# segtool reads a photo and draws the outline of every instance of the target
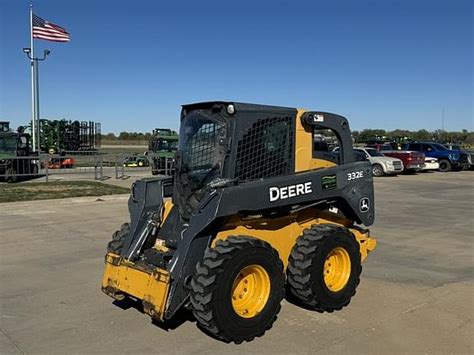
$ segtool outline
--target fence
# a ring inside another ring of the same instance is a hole
[[[62,154],[43,154],[31,156],[16,156],[11,158],[0,160],[0,180],[14,182],[19,180],[23,180],[44,177],[46,181],[55,176],[59,178],[72,180],[75,179],[89,179],[100,180],[110,178],[122,179],[130,177],[144,177],[152,175],[171,175],[173,170],[174,162],[174,158],[160,158],[164,160],[164,166],[158,170],[152,168],[155,157],[152,153],[146,156],[136,156],[124,153],[114,153],[102,154],[97,151],[69,151]]]

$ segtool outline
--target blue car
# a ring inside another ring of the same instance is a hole
[[[450,150],[443,145],[438,143],[430,142],[412,142],[414,143],[409,143],[405,146],[405,150],[417,151],[422,152],[428,157],[437,158],[439,163],[439,170],[443,172],[452,171],[456,171],[470,168],[469,167],[469,163],[470,157],[468,153],[462,150]]]

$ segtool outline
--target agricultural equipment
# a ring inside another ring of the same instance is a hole
[[[88,121],[49,120],[44,119],[40,121],[40,145],[42,151],[49,151],[53,150],[56,153],[67,151],[88,151],[100,148],[100,123],[96,123]]]
[[[55,157],[48,160],[48,168],[51,169],[69,169],[74,167],[75,163],[75,159],[71,157]]]
[[[123,167],[145,167],[149,166],[149,162],[146,156],[144,155],[140,155],[136,154],[136,155],[129,156],[124,159]]]
[[[157,128],[153,130],[152,136],[149,142],[149,153],[151,151],[152,175],[163,174],[174,168],[170,162],[173,162],[176,154],[178,143],[178,133],[170,129]]]
[[[192,310],[200,328],[212,336],[227,342],[241,343],[263,335],[276,319],[285,291],[300,305],[321,312],[333,312],[348,305],[359,283],[362,263],[377,244],[365,227],[374,223],[374,194],[371,164],[367,161],[358,161],[354,155],[348,120],[336,114],[290,108],[227,102],[206,102],[183,106],[175,172],[173,177],[147,178],[134,182],[129,202],[130,223],[123,224],[108,243],[102,286],[103,292],[117,300],[130,298],[141,302],[145,312],[158,321],[167,322],[183,307]],[[314,149],[314,133],[323,130],[331,131],[338,140],[339,152],[330,152]]]
[[[23,127],[20,127],[17,133],[9,131],[0,132],[0,177],[9,182],[16,182],[18,179],[18,175],[38,175],[38,158],[36,157],[37,153],[33,152],[31,144],[30,135],[25,133]]]

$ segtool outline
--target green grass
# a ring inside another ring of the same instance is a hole
[[[125,194],[129,193],[129,189],[101,183],[89,181],[60,181],[58,182],[23,183],[11,184],[0,184],[0,203],[5,202],[26,201],[33,200],[56,199],[72,197],[97,196],[119,194]]]

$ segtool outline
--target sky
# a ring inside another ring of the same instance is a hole
[[[200,101],[225,100],[302,108],[339,113],[348,118],[352,129],[377,128],[388,129],[473,130],[473,6],[470,0],[387,0],[239,1],[67,0],[33,0],[35,14],[69,30],[72,42],[62,44],[35,39],[35,51],[38,56],[46,49],[52,50],[50,56],[40,64],[40,118],[101,121],[103,133],[127,131],[146,132],[158,127],[179,128],[180,105]],[[0,120],[10,120],[13,127],[27,124],[31,117],[30,65],[21,48],[29,46],[29,0],[0,0]]]

